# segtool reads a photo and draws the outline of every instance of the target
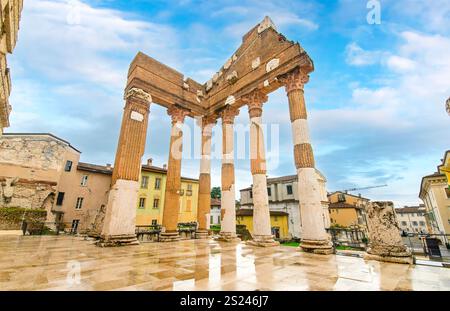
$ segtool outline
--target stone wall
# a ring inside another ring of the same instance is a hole
[[[16,178],[0,178],[0,207],[18,207],[30,209],[40,209],[50,211],[55,197],[56,183],[49,183],[36,181],[32,181]]]
[[[45,221],[47,214],[46,210],[29,210],[24,208],[8,207],[0,207],[0,230],[20,230],[24,219],[27,223],[29,229],[40,228]]]
[[[0,137],[0,163],[4,165],[9,164],[19,166],[37,168],[44,170],[58,170],[62,169],[64,157],[68,144],[54,138],[54,137],[47,135],[6,135],[6,134]]]

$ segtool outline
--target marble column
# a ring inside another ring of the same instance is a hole
[[[125,98],[126,102],[123,115],[120,134],[112,177],[112,181],[107,204],[104,222],[98,246],[109,246],[130,245],[139,244],[136,238],[135,231],[136,209],[139,185],[138,182],[141,169],[141,159],[144,153],[150,104],[152,100],[151,96],[142,90],[137,88],[132,88],[126,92]]]
[[[234,162],[234,120],[240,111],[232,106],[228,106],[223,110],[221,111],[223,140],[222,153],[222,168],[221,177],[222,181],[221,198],[221,211],[222,215],[221,228],[219,240],[230,242],[233,241],[240,241],[236,234],[236,222],[235,199],[235,185]]]
[[[210,174],[211,168],[210,158],[211,154],[211,143],[212,129],[216,122],[216,117],[203,117],[200,124],[202,131],[201,154],[199,185],[199,191],[197,211],[197,218],[198,226],[196,232],[196,238],[201,239],[208,238],[209,223],[208,218],[210,214],[211,194],[211,178]]]
[[[301,221],[301,248],[305,251],[320,254],[329,254],[333,252],[332,244],[328,236],[324,227],[320,194],[320,187],[317,178],[313,153],[310,141],[305,102],[304,95],[304,86],[309,80],[309,76],[298,68],[284,77],[280,80],[284,82],[289,101],[290,120],[291,120],[294,149],[294,156],[298,179],[298,192]]]
[[[248,244],[259,246],[275,246],[280,244],[274,240],[271,230],[271,226],[267,186],[266,166],[264,136],[262,126],[262,106],[268,99],[267,95],[257,90],[242,98],[243,102],[247,102],[250,120],[250,150],[251,170],[253,182],[252,190],[253,196],[253,230],[252,234],[253,240],[248,242]]]
[[[181,174],[182,146],[183,133],[182,129],[185,117],[190,112],[174,105],[167,110],[172,120],[172,125],[170,141],[169,159],[168,160],[166,183],[163,214],[162,223],[162,231],[159,240],[161,242],[167,242],[179,240],[178,225],[178,218],[180,207]]]

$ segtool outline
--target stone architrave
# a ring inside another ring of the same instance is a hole
[[[219,235],[218,240],[230,242],[240,240],[236,234],[236,222],[235,199],[235,182],[234,159],[234,120],[240,111],[232,106],[228,106],[223,110],[222,110],[220,115],[222,119],[222,136],[223,140],[222,147],[222,169],[221,210],[222,216],[220,236]]]
[[[136,245],[139,244],[135,232],[136,206],[139,186],[138,182],[141,169],[141,159],[144,153],[150,104],[152,100],[151,95],[138,88],[132,88],[126,92],[125,98],[126,102],[123,115],[121,128],[112,178],[112,186],[109,194],[105,217],[101,235],[97,245],[104,246]]]
[[[248,105],[250,120],[250,150],[251,168],[253,183],[252,187],[254,208],[253,215],[253,232],[252,234],[253,240],[247,242],[248,244],[263,247],[279,245],[279,242],[275,241],[271,231],[271,227],[269,206],[267,189],[266,164],[265,154],[264,137],[262,126],[262,106],[268,99],[267,95],[257,89],[248,95],[244,96],[242,100]]]
[[[172,125],[167,173],[165,195],[162,225],[162,230],[159,240],[161,242],[169,242],[179,240],[180,238],[178,231],[178,216],[180,208],[181,173],[182,147],[183,133],[182,129],[185,117],[190,113],[186,110],[174,105],[169,108],[167,112],[171,117],[172,121]]]
[[[367,260],[375,260],[389,262],[409,264],[413,263],[412,255],[411,253],[404,244],[401,237],[399,228],[395,216],[394,207],[392,202],[370,202],[366,208],[367,221],[368,225],[369,245],[367,253],[363,258]]]
[[[211,168],[211,146],[212,128],[217,122],[215,116],[205,117],[199,119],[201,121],[202,137],[200,170],[199,183],[199,192],[197,212],[197,217],[198,227],[196,231],[196,239],[203,239],[208,238],[211,196],[211,178],[210,174]]]
[[[280,79],[285,85],[286,92],[289,100],[289,107],[294,149],[294,157],[298,178],[298,193],[302,226],[301,243],[301,249],[305,251],[320,254],[329,254],[333,253],[332,244],[325,230],[322,213],[322,207],[320,195],[320,187],[317,179],[313,151],[310,141],[309,132],[304,94],[304,86],[309,80],[309,76],[298,68],[284,76]]]

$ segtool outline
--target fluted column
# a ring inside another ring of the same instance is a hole
[[[304,86],[309,80],[309,76],[298,68],[281,79],[284,82],[289,101],[290,118],[292,126],[292,132],[294,148],[294,156],[298,177],[298,191],[301,220],[301,247],[304,251],[322,254],[328,254],[332,252],[332,245],[325,230],[322,214],[322,210],[319,184],[317,178],[313,153],[310,141],[305,102],[304,95]]]
[[[242,98],[243,102],[247,103],[250,119],[250,151],[251,169],[253,181],[252,191],[253,195],[253,230],[252,234],[253,240],[247,243],[258,246],[275,246],[280,244],[274,240],[271,230],[270,214],[267,189],[266,164],[265,154],[264,137],[262,126],[262,109],[263,105],[268,99],[267,95],[257,90]]]
[[[162,224],[163,230],[160,236],[159,242],[168,242],[180,239],[179,238],[178,227],[178,218],[180,207],[181,174],[182,144],[182,128],[186,114],[188,116],[188,111],[176,106],[171,106],[167,112],[171,116],[172,122],[169,156],[167,170],[164,204]]]
[[[228,106],[221,112],[222,124],[222,135],[223,139],[222,152],[222,168],[221,177],[222,181],[221,198],[221,208],[222,215],[221,228],[219,240],[226,241],[235,241],[239,240],[236,235],[236,222],[235,199],[235,185],[234,162],[234,120],[240,111],[232,106]]]
[[[208,220],[206,219],[210,216],[211,192],[211,178],[210,174],[211,168],[210,158],[211,152],[211,144],[212,128],[216,123],[216,119],[214,116],[202,117],[200,125],[202,130],[201,155],[199,185],[199,191],[197,213],[197,217],[198,227],[196,233],[196,238],[199,239],[208,237],[208,232],[209,228],[207,226]]]
[[[136,207],[139,187],[138,183],[141,167],[141,159],[144,153],[150,104],[152,100],[151,96],[142,90],[137,88],[132,88],[126,93],[125,98],[126,102],[124,110],[112,178],[111,188],[109,194],[105,217],[100,240],[97,245],[102,246],[111,246],[133,244],[138,244],[135,233],[135,229]]]

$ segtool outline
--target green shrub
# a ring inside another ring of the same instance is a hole
[[[0,207],[0,230],[21,230],[22,221],[25,220],[28,224],[29,227],[42,227],[46,219],[47,215],[47,211],[38,209],[29,209],[17,207]]]

